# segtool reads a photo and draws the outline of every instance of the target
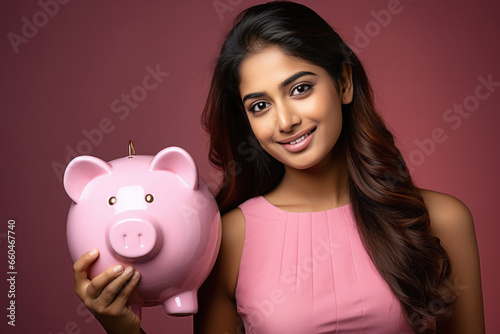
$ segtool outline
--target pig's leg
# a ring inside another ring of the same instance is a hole
[[[189,315],[194,314],[198,311],[197,295],[197,291],[196,290],[192,291],[185,291],[171,297],[163,302],[163,307],[166,313],[172,315]]]

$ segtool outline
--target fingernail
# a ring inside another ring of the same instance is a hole
[[[123,266],[121,265],[119,265],[113,268],[113,269],[115,273],[121,273],[123,270]]]
[[[136,280],[137,279],[141,276],[140,275],[138,271],[136,271],[133,276],[132,279]]]
[[[133,269],[134,271],[133,267],[130,266],[126,268],[124,272],[125,275],[127,275],[131,273],[132,273]]]
[[[89,250],[88,255],[93,256],[96,254],[97,254],[98,250],[96,249],[94,249],[90,251]]]

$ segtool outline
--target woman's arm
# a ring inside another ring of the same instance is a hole
[[[199,311],[194,317],[194,333],[199,334],[223,334],[244,333],[243,327],[236,308],[235,295],[235,290],[237,282],[240,261],[243,247],[245,232],[245,222],[244,217],[240,209],[235,209],[222,216],[222,236],[220,249],[216,263],[211,273],[201,288],[198,294],[199,302]]]
[[[441,193],[425,190],[420,190],[429,212],[431,224],[431,233],[439,238],[451,261],[452,271],[447,285],[454,293],[456,300],[452,316],[445,321],[437,323],[438,333],[468,334],[485,333],[479,256],[473,221],[470,211],[464,204],[454,197]]]

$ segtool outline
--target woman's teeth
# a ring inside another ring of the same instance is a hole
[[[304,140],[307,136],[309,136],[310,133],[308,133],[299,138],[294,141],[290,142],[288,143],[292,145],[299,143]]]

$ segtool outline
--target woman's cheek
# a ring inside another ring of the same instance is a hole
[[[261,119],[257,120],[251,121],[251,127],[254,134],[257,139],[261,144],[262,145],[266,141],[272,138],[273,134],[272,128],[270,124],[263,119]]]

